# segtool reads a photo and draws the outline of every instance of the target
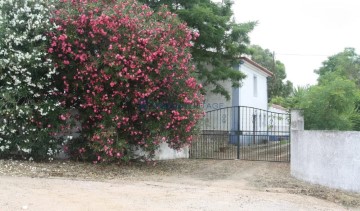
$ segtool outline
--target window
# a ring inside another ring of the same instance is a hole
[[[258,93],[256,92],[258,92],[257,87],[257,77],[255,74],[253,77],[253,93],[254,97],[257,97]]]

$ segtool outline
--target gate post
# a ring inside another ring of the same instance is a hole
[[[304,119],[302,114],[302,110],[291,110],[291,131],[294,130],[304,130]]]
[[[291,155],[293,155],[297,153],[294,151],[294,147],[291,147],[291,146],[295,146],[292,144],[298,144],[294,142],[293,143],[294,132],[297,131],[303,131],[304,129],[304,118],[302,112],[304,111],[300,110],[291,110],[291,114],[290,118],[291,120],[290,131],[290,162],[292,162]]]
[[[237,127],[237,159],[240,159],[240,106],[238,106],[238,117],[237,122],[238,120]]]
[[[257,114],[253,114],[252,116],[253,126],[253,143],[255,146],[256,142],[256,134],[257,120]]]

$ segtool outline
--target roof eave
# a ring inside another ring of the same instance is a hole
[[[263,72],[269,77],[272,77],[274,74],[266,68],[262,66],[254,61],[246,57],[240,57],[240,59],[249,63],[257,68]]]

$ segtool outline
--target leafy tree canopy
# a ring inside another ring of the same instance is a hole
[[[299,103],[300,108],[304,109],[305,128],[308,129],[345,130],[349,130],[353,129],[353,124],[352,117],[354,113],[354,109],[356,100],[359,99],[359,93],[354,82],[336,73],[328,73],[322,78],[322,82],[318,85],[311,87],[304,97]]]
[[[290,95],[292,91],[293,87],[292,82],[288,80],[284,82],[286,75],[285,66],[282,62],[278,60],[274,61],[274,56],[272,52],[268,49],[264,49],[256,45],[250,47],[251,51],[252,59],[253,60],[269,70],[274,74],[273,76],[268,78],[268,95],[269,101],[275,97],[286,97]]]
[[[354,81],[360,89],[360,55],[356,54],[355,49],[353,48],[345,48],[344,51],[330,57],[325,61],[323,63],[322,67],[321,67],[317,70],[315,70],[315,73],[319,74],[319,83],[323,83],[322,80],[325,75],[330,72],[336,72],[343,76],[347,77],[350,80]]]
[[[319,75],[318,84],[310,87],[299,87],[293,91],[293,92],[288,98],[279,97],[273,98],[271,102],[279,104],[288,108],[296,108],[304,110],[305,129],[326,130],[360,130],[360,92],[355,79],[356,74],[355,73],[356,66],[355,62],[358,58],[352,49],[346,49],[345,51],[329,58],[320,69],[316,71]],[[354,69],[349,70],[350,67]]]
[[[215,93],[219,93],[229,99],[230,95],[227,91],[219,82],[226,80],[230,80],[235,88],[241,85],[240,81],[246,76],[240,72],[234,69],[233,66],[239,63],[239,55],[246,53],[250,53],[247,46],[250,42],[248,34],[255,28],[256,22],[241,23],[239,24],[232,20],[233,13],[231,9],[232,3],[230,0],[226,0],[223,4],[215,3],[210,0],[139,0],[154,9],[157,10],[163,5],[167,5],[170,10],[178,15],[180,19],[184,21],[195,31],[200,32],[200,37],[195,41],[191,51],[193,58],[197,68],[197,76],[208,89]]]
[[[299,86],[295,88],[294,88],[288,97],[277,96],[272,98],[270,102],[273,104],[281,105],[282,106],[286,108],[293,109],[299,109],[300,107],[300,103],[304,100],[305,96],[309,90],[310,87],[306,86]]]
[[[360,92],[360,55],[357,54],[354,48],[346,48],[341,52],[329,57],[318,70],[315,70],[315,73],[319,74],[318,80],[319,84],[326,84],[328,80],[327,80],[332,74],[336,74],[340,76],[348,79],[352,81],[356,84],[357,92]],[[355,99],[355,106],[354,111],[350,117],[353,125],[353,130],[360,130],[360,98]]]

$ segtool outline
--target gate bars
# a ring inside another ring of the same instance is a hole
[[[197,136],[190,148],[190,158],[215,159],[235,159],[252,160],[277,161],[290,162],[290,113],[278,113],[251,107],[241,106],[230,107],[223,108],[206,112],[206,114],[201,124],[202,133]]]

